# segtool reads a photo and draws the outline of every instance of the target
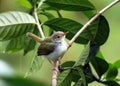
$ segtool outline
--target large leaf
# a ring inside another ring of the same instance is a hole
[[[95,38],[93,42],[96,44],[100,45],[104,44],[107,40],[109,35],[109,25],[105,17],[104,16],[100,16],[99,18],[98,29],[97,27],[98,30]]]
[[[109,65],[105,60],[98,57],[96,57],[92,59],[91,62],[97,73],[100,78],[108,69]]]
[[[93,22],[92,22],[90,26],[88,26],[88,28],[82,32],[82,33],[75,41],[75,42],[84,44],[88,43],[89,39],[90,40],[92,41],[92,44],[102,45],[103,44],[107,41],[109,34],[109,26],[107,20],[106,21],[105,17],[101,16],[98,18]],[[70,39],[78,32],[83,25],[77,22],[70,19],[64,18],[54,18],[56,19],[52,19],[45,22],[44,24],[48,26],[52,29],[58,31],[68,31],[70,32],[68,36],[67,34],[67,38]]]
[[[0,14],[0,40],[7,40],[21,36],[32,29],[33,29],[33,27],[36,23],[35,19],[33,17],[26,13],[20,12],[8,12]]]
[[[90,48],[90,43],[87,43],[89,44],[85,47],[80,56],[74,65],[74,67],[79,66],[84,66],[89,54]]]
[[[58,77],[58,81],[57,86],[70,86],[71,84],[72,78],[71,74],[71,70],[66,70],[61,73],[60,74]]]
[[[71,39],[79,30],[83,25],[73,20],[65,18],[54,18],[56,19],[52,19],[44,23],[44,24],[48,26],[52,29],[58,31],[65,31],[63,32],[68,31],[69,31],[69,34],[67,36],[68,39]],[[93,40],[96,34],[97,30],[97,27],[96,29],[98,22],[98,20],[96,20],[96,21],[92,23],[90,27],[83,32],[75,41],[75,42],[85,44],[87,44],[89,40]]]
[[[60,10],[63,9],[61,10],[75,11],[82,11],[91,10],[95,9],[93,5],[87,0],[47,0],[44,2],[52,7],[56,8]]]

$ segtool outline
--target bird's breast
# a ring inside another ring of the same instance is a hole
[[[55,44],[56,46],[53,52],[48,55],[47,54],[47,58],[54,61],[55,60],[59,57],[63,55],[67,49],[67,43],[65,42],[61,43],[56,44],[58,43]]]

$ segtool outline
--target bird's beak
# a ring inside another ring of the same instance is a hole
[[[63,34],[66,35],[70,32],[68,31]]]

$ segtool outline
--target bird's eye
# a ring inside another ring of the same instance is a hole
[[[60,36],[57,36],[57,38],[60,38]]]

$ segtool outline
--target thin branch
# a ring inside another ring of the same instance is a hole
[[[39,4],[38,3],[38,8],[41,7],[41,6],[45,0],[41,0]]]
[[[37,24],[37,26],[39,30],[40,34],[42,38],[45,38],[43,31],[41,27],[41,25],[38,18],[37,9],[35,4],[34,6],[34,14]]]
[[[54,64],[53,69],[52,82],[52,86],[57,86],[57,78],[59,71],[58,67],[60,63],[60,59],[59,59],[55,61]]]
[[[114,1],[108,5],[100,11],[87,22],[76,34],[70,41],[69,44],[68,49],[72,44],[84,30],[94,21],[96,20],[94,19],[96,19],[103,13],[107,10],[109,9],[120,1],[120,0],[116,0]],[[52,86],[57,86],[57,81],[58,71],[59,73],[58,68],[60,60],[59,58],[54,64],[54,67],[52,79]]]
[[[78,37],[90,24],[94,21],[102,14],[107,10],[109,9],[120,1],[120,0],[116,0],[114,1],[108,5],[100,11],[87,22],[76,34],[70,41],[69,44],[69,48],[72,44]]]

